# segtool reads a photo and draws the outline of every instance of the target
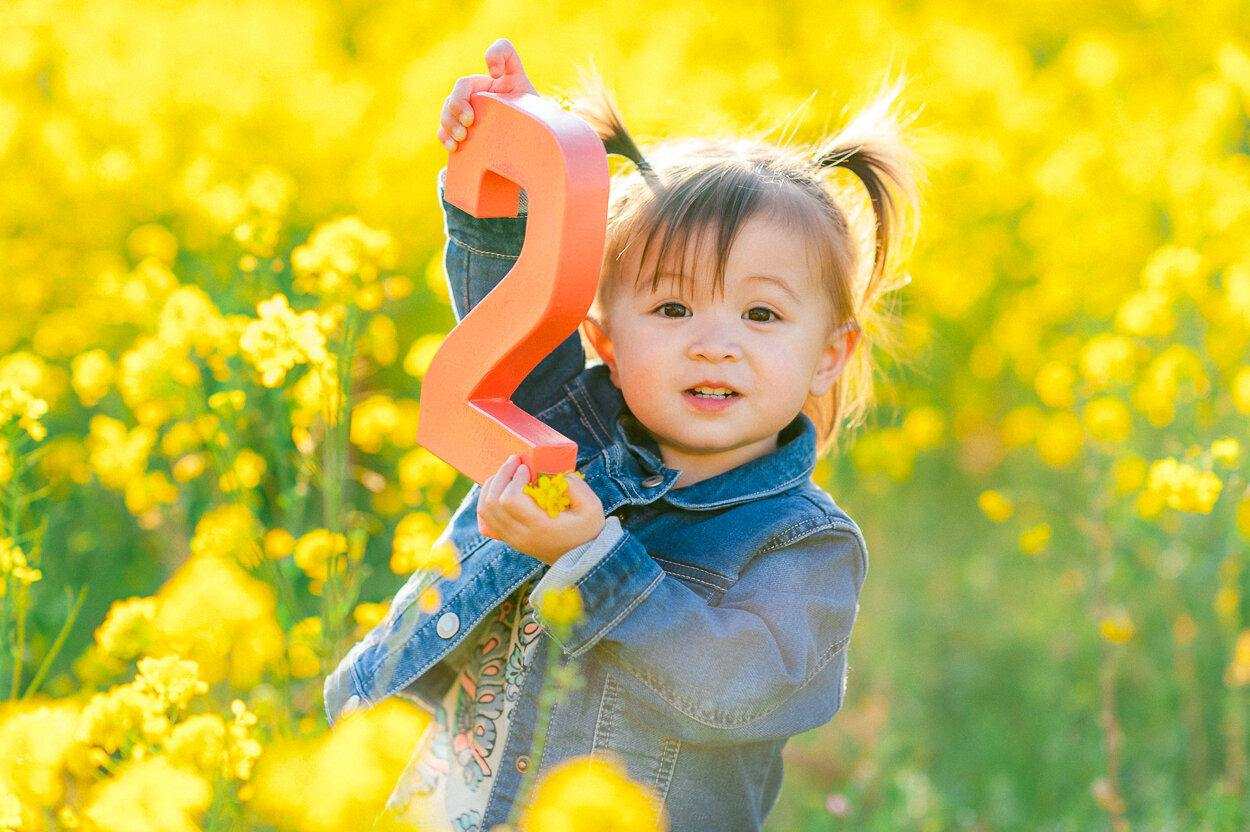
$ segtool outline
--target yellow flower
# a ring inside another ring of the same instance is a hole
[[[1079,454],[1082,446],[1083,432],[1080,421],[1074,414],[1067,412],[1059,412],[1053,414],[1043,422],[1037,436],[1037,446],[1039,455],[1046,464],[1056,468],[1063,468],[1070,464]]]
[[[986,490],[979,495],[978,506],[988,519],[995,523],[1003,523],[1012,516],[1014,508],[1011,500],[1000,492],[993,490]]]
[[[403,368],[406,373],[419,379],[423,378],[431,362],[446,336],[440,333],[434,333],[421,336],[414,341],[404,359]]]
[[[103,349],[94,349],[75,357],[71,363],[72,385],[84,407],[92,407],[107,394],[112,385],[114,374],[113,363]]]
[[[1102,389],[1114,381],[1126,382],[1131,381],[1136,370],[1136,349],[1130,340],[1121,336],[1109,334],[1094,336],[1082,349],[1079,366],[1081,376],[1096,389]]]
[[[457,474],[456,470],[423,448],[417,447],[403,455],[399,460],[397,466],[400,485],[404,496],[404,501],[410,505],[416,505],[423,502],[436,503],[442,500],[455,481]]]
[[[388,611],[388,605],[384,603],[370,603],[366,602],[357,605],[353,611],[353,619],[356,623],[358,638],[363,637],[367,632],[375,627],[383,621]]]
[[[1031,444],[1035,441],[1045,422],[1045,416],[1039,407],[1032,405],[1021,405],[1009,411],[1003,419],[1000,428],[1000,433],[1003,443],[1009,447],[1019,447]]]
[[[1044,551],[1052,537],[1052,529],[1049,523],[1040,523],[1022,532],[1019,537],[1019,545],[1022,551],[1030,555],[1038,555]]]
[[[1176,324],[1171,309],[1174,300],[1170,292],[1157,288],[1148,288],[1131,295],[1124,299],[1116,313],[1115,324],[1117,330],[1130,335],[1147,336],[1164,336],[1172,332]]]
[[[138,663],[138,674],[135,681],[136,689],[152,696],[159,701],[180,710],[186,709],[193,697],[207,692],[207,684],[199,679],[197,663],[190,661],[182,661],[175,654],[158,659],[149,657],[141,659]]]
[[[1235,642],[1232,659],[1225,673],[1224,680],[1229,687],[1243,687],[1250,684],[1250,629],[1245,629],[1240,632]]]
[[[265,533],[263,546],[264,552],[269,558],[277,560],[291,554],[295,547],[295,538],[285,529],[275,528]]]
[[[627,832],[668,828],[667,819],[661,816],[653,793],[644,786],[629,779],[620,763],[577,758],[561,763],[539,783],[534,800],[525,815],[525,827],[546,832]]]
[[[46,400],[37,397],[27,388],[13,379],[0,377],[0,426],[14,420],[34,440],[41,441],[47,432],[39,420],[48,410],[48,404]]]
[[[541,474],[535,483],[525,485],[522,490],[533,498],[540,508],[546,511],[549,517],[555,518],[571,505],[571,501],[565,494],[568,488],[568,483],[563,472],[555,475]]]
[[[253,489],[258,487],[267,468],[264,458],[249,448],[243,448],[239,450],[229,468],[219,479],[219,487],[226,493],[231,493],[243,489]]]
[[[420,569],[436,570],[439,574],[454,572],[457,568],[457,550],[450,544],[435,545],[441,532],[440,528],[427,512],[415,511],[408,514],[397,524],[392,544],[391,569],[397,574],[407,574]]]
[[[395,241],[389,232],[371,228],[354,216],[347,216],[319,225],[306,243],[292,251],[291,260],[296,286],[302,292],[339,300],[351,298],[361,286],[376,282],[381,271],[394,267],[396,255]]]
[[[152,745],[160,743],[170,727],[164,703],[147,691],[141,689],[134,683],[115,686],[108,693],[95,694],[84,708],[77,729],[77,740],[99,748],[109,755],[119,751],[127,752],[133,743]]]
[[[65,773],[78,745],[76,735],[79,717],[79,706],[71,701],[59,700],[42,703],[8,703],[0,720],[0,795],[4,795],[6,786],[30,807],[55,806],[64,799],[67,781]],[[0,818],[4,808],[0,803]]]
[[[239,341],[241,353],[262,375],[262,383],[267,387],[277,387],[284,380],[286,373],[298,364],[318,364],[327,361],[324,318],[311,310],[298,314],[291,309],[285,296],[279,293],[257,305],[259,319],[249,322]]]
[[[261,561],[261,552],[258,544],[259,530],[258,522],[247,506],[236,504],[225,504],[212,509],[204,514],[196,525],[190,547],[193,554],[231,559],[250,569],[258,566]]]
[[[1250,367],[1241,367],[1235,375],[1232,382],[1232,393],[1236,409],[1241,413],[1250,413]]]
[[[125,424],[98,413],[91,418],[87,446],[89,450],[88,462],[104,486],[120,491],[124,490],[130,481],[141,476],[146,468],[150,450],[155,445],[156,435],[152,428],[140,426],[127,431]]]
[[[151,597],[136,597],[125,600],[113,601],[104,621],[95,632],[95,642],[105,654],[123,661],[128,661],[150,650],[156,639],[155,622],[157,611],[157,600]]]
[[[16,586],[28,586],[42,579],[41,571],[30,566],[26,557],[21,548],[13,545],[11,539],[0,539],[0,597],[5,596],[7,583],[6,578],[11,578]]]
[[[161,504],[172,504],[178,499],[178,489],[169,480],[163,471],[149,471],[127,483],[125,489],[125,503],[130,512],[138,517]]]
[[[1112,467],[1112,473],[1115,493],[1122,495],[1132,493],[1138,490],[1145,484],[1148,472],[1148,465],[1146,459],[1137,454],[1129,453],[1116,459]]]
[[[539,600],[538,608],[544,620],[559,629],[570,627],[581,621],[584,615],[584,607],[580,592],[573,585],[559,590],[547,590]]]
[[[1085,427],[1094,438],[1106,442],[1124,442],[1132,433],[1132,415],[1127,406],[1121,400],[1111,397],[1101,397],[1090,402],[1086,406],[1083,414]]]
[[[318,674],[321,669],[319,651],[322,635],[322,622],[320,617],[310,617],[297,622],[288,633],[288,659],[291,675],[296,678],[309,678]]]
[[[94,823],[101,832],[199,832],[198,818],[212,802],[212,788],[206,779],[193,771],[176,766],[163,757],[157,756],[133,762],[121,769],[115,777],[106,781],[83,811],[83,815]]]
[[[1117,614],[1103,618],[1099,625],[1099,630],[1101,638],[1110,643],[1124,643],[1130,640],[1136,632],[1134,623],[1126,613],[1117,613]]]
[[[393,399],[385,395],[374,395],[361,402],[351,410],[350,441],[366,453],[377,453],[381,450],[384,440],[394,433],[400,422],[400,412]]]
[[[1210,451],[1212,456],[1215,461],[1227,467],[1236,467],[1238,463],[1240,450],[1239,444],[1235,438],[1223,438],[1212,443]]]
[[[336,568],[340,575],[346,565],[346,558],[342,555],[348,550],[345,536],[341,534],[331,534],[327,529],[317,529],[302,536],[296,543],[294,551],[294,561],[307,576],[315,580],[324,581],[328,578],[330,558],[336,558]]]
[[[1043,403],[1052,408],[1065,408],[1071,406],[1075,399],[1074,390],[1077,375],[1068,365],[1056,361],[1050,361],[1038,371],[1034,381],[1035,389]]]
[[[1148,491],[1164,499],[1168,505],[1177,510],[1198,513],[1210,513],[1222,489],[1223,482],[1211,472],[1200,471],[1187,464],[1170,457],[1156,462],[1151,466],[1147,481]]]
[[[946,425],[946,417],[938,408],[927,405],[912,408],[904,419],[901,428],[904,436],[910,445],[917,450],[927,450],[936,447],[941,443]]]

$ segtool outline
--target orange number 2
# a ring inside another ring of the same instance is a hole
[[[476,125],[449,161],[444,192],[448,201],[477,217],[516,216],[521,187],[529,201],[526,234],[520,257],[510,272],[447,336],[431,363],[423,380],[417,440],[427,449],[480,484],[495,473],[509,454],[520,455],[533,475],[569,471],[575,468],[577,445],[509,401],[523,379],[581,323],[592,302],[597,286],[605,240],[608,193],[608,166],[602,142],[586,123],[553,103],[536,97],[478,93],[472,99]]]

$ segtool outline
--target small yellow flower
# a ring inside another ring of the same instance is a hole
[[[1210,452],[1215,461],[1227,467],[1235,467],[1238,463],[1240,448],[1236,438],[1224,438],[1215,441],[1211,446]]]
[[[1224,680],[1229,687],[1243,687],[1250,684],[1250,629],[1241,630],[1235,643],[1232,660],[1225,673]]]
[[[1099,630],[1101,638],[1108,642],[1118,644],[1128,642],[1135,634],[1135,626],[1132,620],[1124,613],[1120,613],[1103,618],[1099,625]]]
[[[1019,545],[1022,551],[1030,555],[1038,555],[1047,547],[1052,535],[1052,527],[1047,523],[1040,523],[1022,532],[1019,538]]]
[[[995,523],[1003,523],[1012,516],[1014,509],[1012,501],[1002,493],[994,490],[988,490],[981,493],[978,499],[978,506],[988,519]]]
[[[150,695],[162,702],[181,710],[186,708],[194,697],[207,692],[207,684],[199,679],[197,662],[191,661],[184,661],[175,656],[167,656],[162,658],[145,657],[138,662],[138,674],[135,680],[136,687],[139,691]]]
[[[632,832],[636,830],[668,830],[666,818],[662,817],[653,794],[644,786],[631,780],[619,763],[576,758],[562,763],[539,784],[533,804],[526,813],[526,828],[555,832]]]
[[[559,628],[569,627],[581,621],[584,615],[583,601],[580,593],[576,587],[570,586],[559,590],[548,589],[539,600],[539,608],[543,618],[552,625]]]
[[[264,536],[263,548],[267,556],[271,559],[280,559],[292,553],[295,547],[295,539],[287,530],[279,528],[268,530]]]
[[[540,508],[546,511],[550,518],[555,518],[571,505],[571,500],[564,495],[568,489],[568,483],[563,472],[555,475],[541,474],[535,483],[525,485],[522,490],[533,498]]]

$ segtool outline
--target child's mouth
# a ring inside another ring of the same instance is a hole
[[[739,396],[740,394],[726,387],[717,387],[697,386],[699,387],[688,388],[685,392],[690,394],[699,398],[712,399],[727,399]]]

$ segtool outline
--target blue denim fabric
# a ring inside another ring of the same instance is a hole
[[[757,830],[777,797],[782,779],[782,749],[788,737],[826,723],[841,707],[847,666],[847,648],[867,567],[866,547],[857,525],[810,479],[817,453],[812,423],[801,414],[781,435],[777,451],[716,477],[675,490],[678,472],[664,467],[655,443],[630,414],[603,366],[587,364],[579,339],[573,335],[525,380],[512,400],[578,443],[578,470],[625,530],[610,551],[577,580],[587,615],[563,644],[546,638],[526,677],[507,740],[506,761],[529,752],[546,650],[557,649],[580,669],[585,685],[565,692],[553,713],[539,773],[572,756],[613,757],[624,762],[630,776],[654,790],[676,830]],[[457,676],[454,650],[494,607],[547,567],[478,531],[475,487],[459,507],[444,535],[458,549],[461,577],[443,585],[441,608],[428,615],[415,603],[419,588],[411,581],[397,592],[386,618],[347,654],[325,683],[325,704],[330,720],[398,694],[432,709]],[[525,217],[479,220],[446,203],[446,268],[456,315],[462,317],[508,272],[523,247]],[[507,763],[499,770],[482,829],[505,820],[521,776]]]

